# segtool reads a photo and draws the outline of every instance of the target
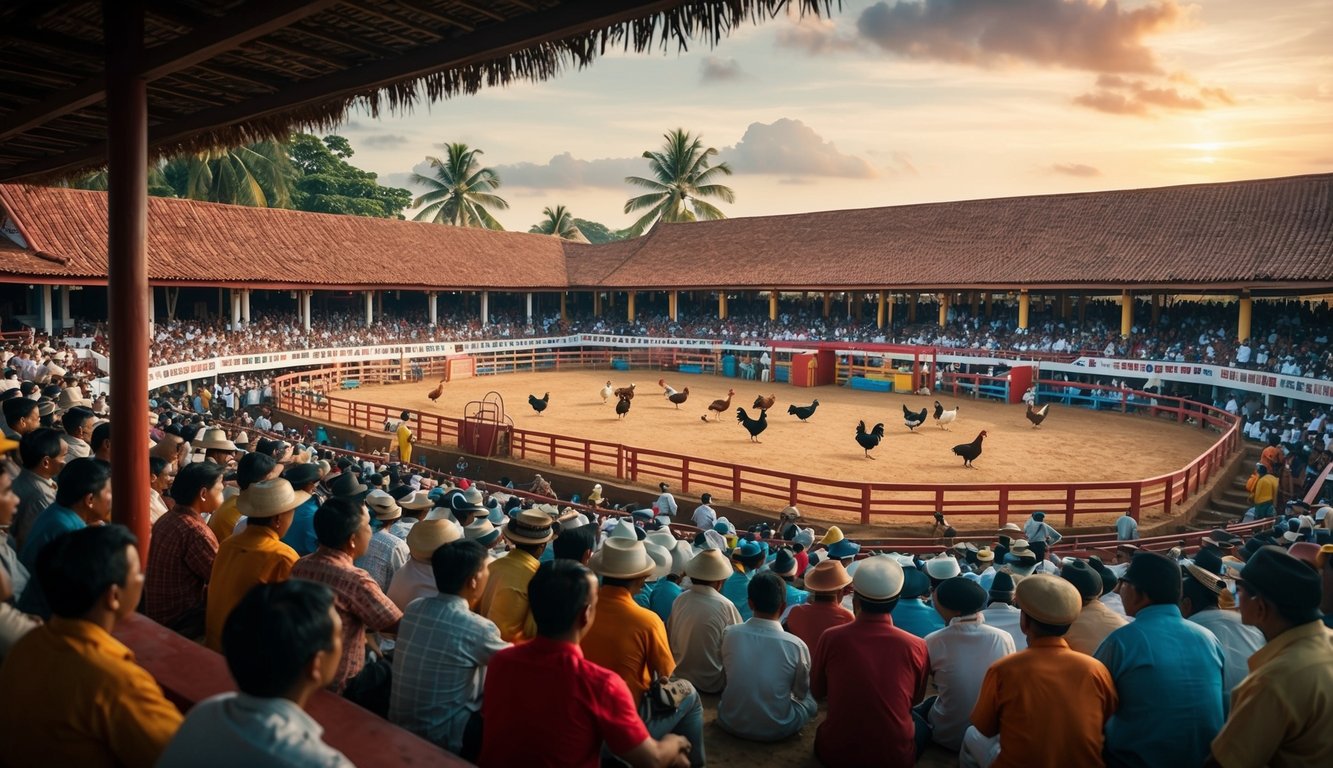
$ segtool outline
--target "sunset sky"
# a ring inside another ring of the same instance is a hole
[[[736,191],[736,203],[720,207],[732,217],[963,199],[1224,181],[1333,171],[1333,0],[1236,0],[1117,2],[1094,0],[965,0],[906,2],[846,0],[830,20],[783,18],[742,28],[711,49],[704,43],[684,53],[613,54],[540,84],[522,83],[420,107],[407,116],[354,116],[336,131],[352,140],[357,165],[379,173],[383,182],[408,187],[407,174],[447,142],[461,141],[484,151],[482,161],[499,172],[510,210],[494,212],[507,229],[525,230],[540,219],[543,206],[564,204],[577,216],[620,228],[634,221],[621,208],[633,193],[622,177],[648,174],[641,152],[659,147],[664,132],[680,127],[700,135],[736,172],[724,181]]]

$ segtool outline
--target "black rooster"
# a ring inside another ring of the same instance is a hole
[[[767,428],[766,411],[761,409],[759,419],[751,419],[746,412],[744,408],[738,407],[736,411],[737,421],[742,424],[749,433],[752,442],[760,442],[757,437]]]
[[[987,436],[987,432],[983,430],[978,435],[975,440],[970,443],[957,445],[953,447],[952,451],[956,455],[964,458],[964,467],[973,468],[972,462],[981,455],[983,439]]]
[[[1033,424],[1033,428],[1038,428],[1047,416],[1051,405],[1049,403],[1035,410],[1031,404],[1027,404],[1026,414],[1026,418]]]
[[[549,391],[540,399],[530,394],[528,400],[529,404],[540,416],[547,407],[549,402]]]
[[[626,396],[621,396],[618,401],[615,407],[615,411],[620,419],[623,419],[625,415],[629,412],[631,405],[631,398]]]
[[[789,405],[788,414],[796,416],[800,420],[804,422],[814,414],[820,402],[816,399],[808,406],[803,406]]]
[[[873,460],[874,456],[870,456],[869,451],[878,446],[884,435],[884,425],[881,423],[876,424],[870,432],[866,432],[866,426],[864,421],[859,421],[856,432],[856,440],[863,449],[865,453],[865,457]]]
[[[904,425],[914,432],[915,428],[925,423],[928,416],[928,409],[924,408],[918,412],[913,412],[908,409],[906,405],[903,406]]]

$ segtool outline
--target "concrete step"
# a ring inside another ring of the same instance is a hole
[[[1210,508],[1228,514],[1233,514],[1237,517],[1242,516],[1251,506],[1248,501],[1237,501],[1227,498],[1211,500]]]

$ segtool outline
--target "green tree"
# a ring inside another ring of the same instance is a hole
[[[165,197],[176,197],[175,191],[163,172],[163,164],[155,163],[149,166],[147,173],[148,194],[152,196]],[[109,173],[105,168],[67,182],[67,186],[77,189],[104,191],[108,189]]]
[[[403,211],[412,201],[412,193],[406,189],[379,185],[376,173],[361,170],[346,161],[355,153],[344,136],[332,135],[320,139],[308,134],[298,134],[292,138],[289,148],[290,160],[297,172],[292,198],[293,206],[296,210],[386,218],[403,218]]]
[[[434,174],[428,177],[413,172],[411,181],[431,189],[413,201],[413,206],[426,206],[413,217],[417,221],[432,221],[437,223],[502,230],[503,226],[493,217],[488,208],[503,210],[509,207],[504,199],[493,193],[501,184],[499,176],[490,168],[481,167],[477,158],[483,152],[461,143],[449,143],[445,160],[435,157],[426,158]]]
[[[675,222],[724,219],[726,215],[703,198],[714,198],[729,203],[734,202],[735,193],[728,187],[715,182],[719,174],[731,175],[732,171],[725,162],[711,165],[711,159],[717,155],[716,148],[704,147],[700,137],[693,137],[681,128],[664,134],[665,144],[660,152],[645,151],[642,156],[649,161],[651,178],[630,176],[625,179],[627,183],[650,190],[647,194],[632,198],[625,203],[624,213],[648,210],[629,230],[635,236],[640,235],[658,221]]]
[[[265,141],[241,147],[207,151],[171,159],[164,166],[164,174],[178,196],[191,199],[258,207],[291,208],[293,186],[298,173],[291,164],[285,142]]]
[[[616,241],[624,239],[630,236],[628,230],[613,230],[601,223],[579,218],[573,220],[588,242],[596,244]]]
[[[545,217],[542,221],[530,228],[529,233],[552,235],[563,239],[581,242],[588,242],[588,240],[580,230],[571,214],[563,205],[558,205],[553,208],[548,206],[542,210]]]

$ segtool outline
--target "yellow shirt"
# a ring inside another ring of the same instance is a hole
[[[221,637],[226,618],[250,588],[261,583],[274,583],[287,580],[298,556],[292,548],[281,541],[273,529],[262,526],[248,526],[239,533],[222,542],[215,558],[208,586],[206,620],[206,643],[209,648],[221,652]]]
[[[208,524],[220,544],[231,536],[241,517],[238,508],[239,493],[225,500],[222,504],[211,516]]]
[[[1259,478],[1251,495],[1252,500],[1256,505],[1268,502],[1272,502],[1275,498],[1278,487],[1278,481],[1275,475],[1269,474]]]
[[[656,676],[671,676],[675,666],[664,624],[657,614],[636,604],[628,590],[622,587],[605,585],[600,588],[594,623],[580,642],[585,658],[618,674],[625,680],[635,701],[639,701]]]
[[[1333,645],[1333,633],[1319,621],[1313,621],[1286,631],[1252,654],[1248,662],[1250,673],[1232,692],[1231,715],[1211,744],[1212,755],[1225,768],[1272,766],[1276,768],[1304,766],[1333,765]]]
[[[14,646],[0,672],[0,745],[0,764],[19,766],[77,766],[81,768],[154,765],[183,720],[181,714],[165,697],[151,674],[135,663],[133,653],[99,626],[82,620],[54,617],[46,624],[28,633]]]
[[[509,642],[520,642],[536,637],[536,627],[529,608],[527,586],[540,565],[538,560],[523,550],[515,549],[490,564],[487,586],[480,602],[478,612],[491,620],[499,629],[502,639]]]
[[[404,463],[409,463],[411,459],[413,445],[412,442],[412,433],[405,420],[398,425],[396,433],[396,440],[400,457],[400,461]]]

